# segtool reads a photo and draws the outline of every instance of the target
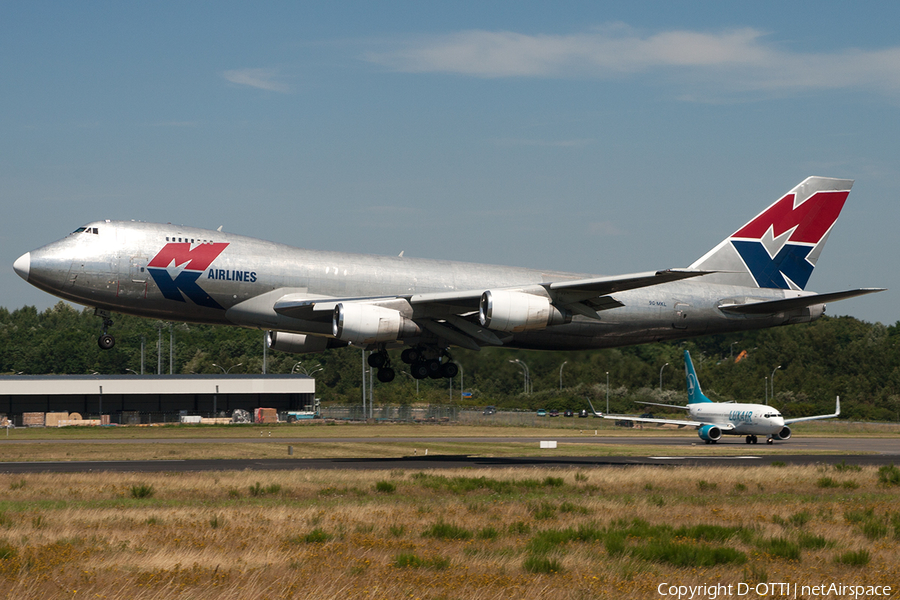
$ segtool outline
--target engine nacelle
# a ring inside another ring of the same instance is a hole
[[[721,429],[714,425],[703,425],[698,429],[698,433],[701,439],[708,442],[717,442],[722,437],[722,433]]]
[[[396,310],[380,306],[355,302],[339,303],[335,308],[333,315],[333,335],[338,339],[355,344],[365,344],[392,341],[407,337],[418,335],[422,332],[414,322]]]
[[[547,326],[567,323],[571,321],[571,314],[552,305],[549,298],[542,296],[520,292],[515,292],[502,290],[494,291],[489,290],[482,294],[479,307],[479,320],[482,326],[495,330],[507,332],[519,332],[545,329]]]
[[[792,433],[790,427],[784,426],[777,434],[773,434],[772,437],[777,440],[781,440],[782,441],[790,439]]]
[[[785,315],[785,324],[809,323],[816,320],[824,314],[826,306],[825,304],[818,304],[787,312]]]
[[[345,346],[345,342],[324,337],[303,334],[274,331],[269,331],[266,338],[268,348],[279,351],[291,353],[314,353],[321,352],[327,349]]]

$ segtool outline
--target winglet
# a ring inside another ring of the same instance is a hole
[[[592,404],[590,400],[586,398],[592,411],[595,416],[603,418],[603,413],[596,411]]]
[[[703,394],[698,380],[696,374],[689,352],[685,349],[684,354],[686,377],[688,397],[688,404],[701,403],[709,403],[713,402]]]

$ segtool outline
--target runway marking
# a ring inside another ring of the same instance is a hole
[[[148,461],[114,460],[99,461],[92,461],[6,461],[0,462],[0,467],[7,465],[41,465],[50,464],[54,465],[71,464],[126,464],[142,462],[150,462]],[[157,462],[174,463],[185,462],[189,459],[155,459],[151,462]]]
[[[649,456],[648,459],[657,460],[690,460],[701,459],[724,460],[747,459],[761,459],[764,457],[756,456],[698,456],[694,457],[690,456]]]

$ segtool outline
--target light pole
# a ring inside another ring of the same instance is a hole
[[[766,376],[765,379],[765,404],[768,405],[768,395],[769,389],[768,380],[768,376]]]
[[[559,377],[559,388],[561,392],[563,387],[562,382],[562,374],[563,368],[567,363],[569,361],[564,361],[561,366],[560,368]]]
[[[665,367],[669,365],[669,363],[665,363],[661,368],[660,370],[659,379],[659,387],[660,393],[662,390],[662,374]]]
[[[242,365],[242,363],[239,363],[232,366],[227,369],[227,370],[223,367],[213,362],[212,366],[219,368],[224,372],[222,373],[227,375],[230,371],[230,370],[234,368]]]
[[[609,372],[606,372],[606,410],[607,414],[609,414]]]
[[[459,369],[460,383],[460,397],[461,403],[463,399],[464,387],[464,371],[462,366],[458,363],[456,363]],[[417,397],[418,395],[418,379],[417,381]]]
[[[302,360],[293,365],[291,372],[292,376],[296,370],[308,377],[311,377],[317,372],[321,371],[325,368],[317,363],[314,363],[314,366],[311,371],[306,367],[302,366]]]
[[[166,324],[162,321],[157,322],[158,332],[158,350],[157,373],[158,375],[162,374],[162,335],[162,331]]]
[[[774,400],[774,376],[776,371],[780,369],[781,369],[781,365],[780,365],[773,369],[770,381],[771,387],[771,396],[773,402]]]
[[[524,392],[526,395],[529,391],[529,373],[527,365],[519,359],[510,359],[509,362],[519,364],[523,369],[524,388]]]
[[[730,343],[730,350],[731,362],[733,362],[733,348],[734,344],[738,343],[737,341]]]

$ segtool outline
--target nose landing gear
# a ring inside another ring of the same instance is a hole
[[[97,309],[95,309],[95,315],[99,316],[103,318],[103,324],[101,334],[98,339],[98,346],[103,350],[108,350],[114,347],[115,343],[114,337],[108,333],[108,329],[113,325],[113,321],[110,319],[111,315],[108,311]]]

